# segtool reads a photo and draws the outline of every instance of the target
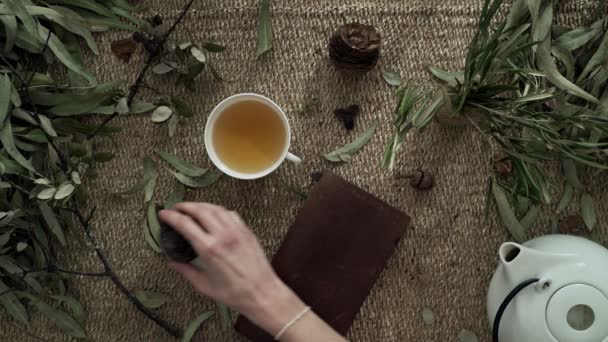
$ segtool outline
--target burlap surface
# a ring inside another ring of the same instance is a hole
[[[496,249],[508,236],[493,214],[488,224],[483,219],[486,180],[491,168],[491,156],[486,141],[472,129],[453,129],[435,125],[421,134],[410,133],[398,158],[396,173],[422,168],[435,173],[438,185],[430,192],[417,192],[378,166],[386,144],[392,134],[391,117],[395,102],[392,89],[382,80],[381,70],[398,70],[407,82],[422,86],[431,82],[424,68],[429,63],[452,69],[461,67],[482,1],[366,0],[273,1],[274,49],[270,55],[255,59],[256,0],[200,0],[175,35],[175,41],[214,41],[228,46],[225,53],[209,57],[226,81],[220,83],[207,74],[200,76],[193,94],[174,88],[166,77],[148,76],[148,82],[166,92],[178,94],[192,106],[198,115],[179,124],[177,136],[169,139],[166,125],[153,124],[147,116],[121,117],[113,123],[125,129],[116,138],[116,146],[99,139],[99,147],[115,151],[116,159],[100,168],[100,178],[91,184],[92,205],[97,207],[94,229],[116,272],[130,288],[169,293],[174,300],[159,311],[162,317],[182,327],[201,312],[214,308],[214,303],[193,292],[189,285],[166,267],[163,258],[150,250],[143,238],[144,209],[141,196],[119,201],[111,192],[130,187],[142,179],[142,159],[157,147],[204,166],[211,164],[203,153],[202,132],[207,115],[218,101],[237,92],[257,92],[272,98],[285,109],[293,129],[292,151],[304,159],[302,166],[284,164],[274,175],[258,181],[246,182],[225,178],[213,187],[188,193],[188,199],[214,202],[241,212],[270,256],[278,247],[302,202],[283,183],[299,186],[308,184],[311,171],[330,169],[412,216],[414,223],[363,307],[348,337],[353,341],[455,341],[462,327],[476,332],[484,342],[490,339],[485,309],[486,289],[496,263]],[[78,278],[70,283],[70,289],[83,303],[87,313],[85,324],[89,341],[170,341],[169,336],[138,312],[107,279]],[[362,77],[347,77],[335,72],[327,60],[326,43],[331,33],[342,23],[354,20],[375,25],[383,35],[383,55],[379,67]],[[142,64],[142,51],[128,63],[121,62],[109,51],[109,42],[127,34],[112,33],[99,36],[100,55],[89,62],[91,70],[103,80],[120,78],[131,82]],[[369,145],[348,164],[334,165],[322,160],[321,155],[347,142],[375,120],[381,125]],[[70,269],[96,271],[99,263],[79,232],[70,232],[71,246],[63,261]],[[560,11],[561,22],[567,25],[586,23],[595,15],[596,1],[569,1]],[[332,114],[332,109],[355,103],[361,106],[362,114],[353,133],[346,132]],[[233,331],[222,331],[218,320],[211,320],[196,337],[196,341],[242,341]],[[143,3],[168,18],[175,16],[185,0],[148,0]],[[60,341],[68,339],[57,329],[35,315],[32,330],[47,340]],[[600,230],[606,234],[606,182],[598,180],[593,192],[599,206]],[[1,341],[33,341],[7,322],[6,316],[0,316]],[[160,202],[170,191],[175,181],[163,165],[155,197]],[[296,109],[312,96],[320,98],[320,106],[308,114],[298,114]],[[437,323],[427,328],[419,315],[423,307],[433,308]],[[548,209],[534,231],[536,235],[545,232],[550,213]]]

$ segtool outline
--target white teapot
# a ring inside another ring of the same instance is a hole
[[[488,316],[493,327],[493,342],[608,342],[608,250],[602,246],[589,240],[577,237],[564,235],[549,235],[526,242],[522,245],[510,242],[502,245],[499,251],[500,263],[491,281],[488,293]]]

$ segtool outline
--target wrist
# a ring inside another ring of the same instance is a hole
[[[256,294],[251,307],[241,311],[248,319],[273,336],[279,332],[287,323],[307,307],[296,294],[278,278],[277,278],[272,281]]]

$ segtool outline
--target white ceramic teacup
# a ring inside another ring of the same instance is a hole
[[[207,120],[204,135],[204,141],[206,150],[209,157],[215,166],[225,174],[238,179],[251,180],[261,178],[271,173],[275,170],[286,160],[296,163],[300,163],[301,159],[289,152],[291,137],[291,132],[287,117],[282,109],[272,100],[262,95],[251,93],[243,93],[231,96],[220,102],[212,111]],[[285,139],[282,153],[278,159],[268,168],[258,172],[252,173],[246,173],[235,170],[226,165],[219,157],[214,146],[213,137],[214,126],[217,120],[229,106],[242,101],[253,101],[260,101],[274,110],[281,119],[285,130]]]

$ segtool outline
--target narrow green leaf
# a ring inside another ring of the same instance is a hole
[[[566,79],[573,81],[575,71],[574,67],[575,63],[574,57],[570,51],[560,46],[556,45],[551,47],[551,53],[563,63],[566,69]]]
[[[540,211],[540,206],[536,205],[532,205],[529,209],[528,211],[521,220],[521,224],[525,229],[526,231],[530,231],[529,230],[537,219]]]
[[[603,64],[606,65],[608,62],[608,31],[604,36],[604,37],[600,45],[596,51],[588,62],[583,70],[577,79],[577,83],[581,82],[587,78],[592,71],[597,67]]]
[[[257,49],[256,56],[258,57],[266,53],[272,49],[273,42],[272,33],[272,23],[270,5],[270,0],[260,0],[260,8],[257,35]]]
[[[82,304],[75,298],[70,296],[60,295],[52,295],[50,297],[59,301],[65,304],[70,311],[74,316],[77,321],[82,322],[84,319],[84,310]]]
[[[550,35],[545,39],[542,43],[538,45],[536,57],[537,57],[537,63],[541,71],[545,72],[547,78],[552,84],[561,89],[595,104],[599,103],[599,100],[579,87],[575,84],[571,82],[559,73],[554,60],[550,53],[551,49],[551,44]]]
[[[209,42],[202,44],[202,48],[203,48],[208,51],[214,53],[220,53],[224,51],[226,49],[225,46],[224,46],[210,42]]]
[[[498,209],[498,211],[503,223],[508,229],[516,242],[522,243],[527,240],[527,234],[526,229],[522,225],[515,215],[506,195],[504,191],[496,181],[497,180],[493,180],[492,187],[492,192],[494,196]]]
[[[462,71],[454,72],[450,72],[442,70],[433,66],[428,66],[428,70],[438,79],[446,83],[450,88],[456,88],[460,84],[464,83],[464,72]]]
[[[40,123],[40,125],[43,130],[47,134],[52,137],[58,137],[57,133],[53,127],[53,126],[50,119],[47,116],[40,114],[38,116]]]
[[[218,301],[216,301],[217,308],[219,312],[221,322],[223,330],[226,331],[230,329],[231,323],[230,309],[224,304]]]
[[[418,129],[422,129],[433,119],[435,115],[443,106],[448,100],[446,98],[443,94],[438,94],[432,103],[417,115],[414,117],[412,117],[412,126]]]
[[[561,198],[559,202],[556,210],[558,214],[565,210],[571,201],[574,192],[574,188],[570,183],[566,183],[564,187],[564,190]]]
[[[90,11],[103,16],[112,18],[114,15],[109,9],[101,4],[94,1],[86,0],[53,0],[54,3],[58,3],[71,6],[79,7]]]
[[[54,199],[59,200],[65,199],[73,194],[75,190],[75,186],[70,182],[65,182],[59,186],[55,194],[54,195]]]
[[[210,311],[202,314],[192,321],[185,330],[181,340],[181,342],[190,342],[193,337],[202,324],[214,315],[214,311]]]
[[[164,204],[164,208],[169,209],[173,208],[176,204],[183,201],[185,196],[186,189],[185,188],[181,183],[177,183],[174,189],[168,196],[166,199]]]
[[[385,70],[387,71],[383,71],[382,76],[386,83],[392,86],[400,86],[402,81],[401,75],[397,72],[389,70]]]
[[[193,112],[187,104],[182,100],[175,96],[171,96],[171,102],[177,114],[184,117],[191,117],[195,114]]]
[[[161,62],[153,67],[152,70],[153,73],[160,75],[166,74],[176,69],[176,67],[164,62]]]
[[[324,158],[332,162],[342,162],[349,159],[356,153],[360,150],[368,143],[375,132],[378,125],[375,121],[371,126],[352,142],[341,147],[329,153],[324,155]]]
[[[156,123],[160,123],[165,121],[169,119],[169,118],[173,113],[173,112],[170,107],[164,106],[158,106],[151,114],[151,120]]]
[[[160,224],[158,220],[156,208],[155,204],[149,201],[147,209],[147,225],[149,233],[151,240],[149,243],[154,250],[160,253],[160,248],[154,248],[160,246],[160,236],[161,228]]]
[[[157,165],[155,161],[148,157],[145,157],[143,162],[144,168],[144,194],[145,202],[150,202],[153,196],[156,182],[157,174]]]
[[[578,28],[570,31],[558,37],[554,42],[555,45],[563,48],[567,50],[572,51],[577,49],[585,45],[594,37],[601,31],[601,26],[597,28],[592,27]]]
[[[37,25],[32,15],[29,14],[27,9],[23,0],[3,0],[3,2],[11,12],[15,14],[20,20],[24,26],[27,31],[31,34],[35,36],[37,33],[36,27]]]
[[[144,238],[145,240],[152,249],[154,251],[157,253],[161,254],[163,253],[157,241],[156,242],[152,236],[147,220],[145,221],[143,226]]]
[[[51,306],[41,301],[35,303],[36,308],[48,318],[55,324],[62,329],[69,335],[78,338],[85,338],[86,336],[84,329],[81,326],[75,319],[66,313]]]
[[[581,189],[584,187],[579,178],[576,165],[574,161],[569,159],[563,159],[561,162],[564,176],[568,183],[576,189]]]
[[[0,130],[0,140],[5,150],[18,164],[31,171],[34,172],[36,171],[30,161],[25,158],[18,150],[15,144],[12,131],[12,126],[10,122],[10,118],[8,118],[5,124]]]
[[[38,200],[38,206],[40,210],[44,220],[46,223],[51,233],[55,236],[62,246],[65,246],[66,244],[65,236],[62,228],[58,221],[56,216],[53,210],[49,207],[47,203]]]
[[[588,194],[584,194],[581,199],[581,214],[583,218],[585,224],[591,232],[595,226],[597,222],[596,212],[594,204],[592,197]]]
[[[96,162],[101,163],[105,163],[110,161],[114,159],[114,154],[110,152],[97,152],[92,155],[92,159]]]
[[[546,38],[550,31],[553,19],[553,3],[549,2],[538,19],[533,25],[532,36],[532,41],[542,41]]]
[[[173,137],[175,135],[176,131],[179,121],[180,120],[178,115],[172,115],[168,121],[168,123],[167,124],[169,137]]]
[[[210,170],[203,175],[198,177],[191,177],[187,176],[182,173],[178,173],[171,171],[178,181],[184,185],[193,188],[201,188],[209,186],[215,183],[222,175],[221,171],[217,170]]]
[[[159,308],[166,303],[171,301],[171,298],[167,295],[160,293],[151,291],[136,290],[134,293],[137,299],[146,307],[150,309],[155,309]]]
[[[201,176],[207,172],[207,169],[204,169],[197,166],[184,160],[180,159],[173,155],[158,149],[153,150],[163,159],[174,167],[178,171],[187,176],[192,177],[197,177]]]
[[[0,76],[0,126],[4,125],[5,120],[9,113],[11,105],[12,84],[10,78],[7,73]]]
[[[7,291],[11,290],[5,283],[0,280],[0,303],[5,309],[8,314],[16,320],[21,323],[28,325],[29,321],[26,308],[13,293]]]
[[[38,25],[39,35],[45,42],[50,33],[48,41],[48,45],[50,49],[59,60],[68,68],[74,72],[81,76],[91,84],[96,84],[97,81],[93,75],[87,71],[83,65],[74,59],[65,46],[57,36],[42,25]]]
[[[153,110],[158,107],[152,103],[145,102],[137,100],[135,100],[131,105],[130,109],[130,113],[135,114],[145,113]]]
[[[15,16],[9,15],[0,15],[0,21],[3,23],[5,30],[4,32],[6,36],[5,39],[4,50],[3,50],[5,54],[9,53],[13,48],[15,43],[17,32],[18,25]]]

